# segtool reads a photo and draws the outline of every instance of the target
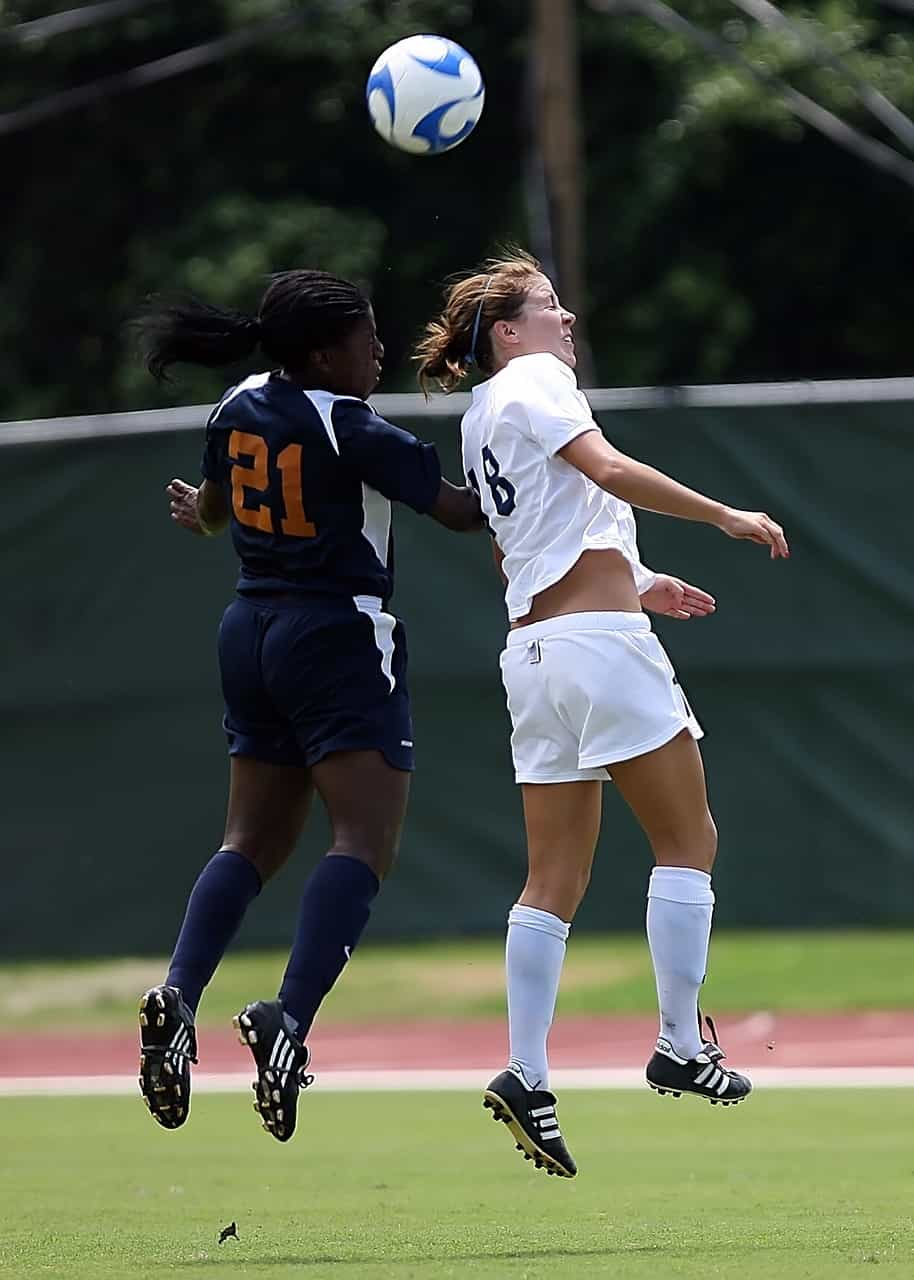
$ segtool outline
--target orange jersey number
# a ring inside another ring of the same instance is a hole
[[[245,506],[246,489],[266,494],[269,484],[269,449],[266,441],[259,435],[233,430],[230,437],[228,453],[233,462],[232,473],[232,505],[235,516],[240,523],[270,534],[275,532],[274,515],[270,507],[263,503],[254,508]],[[308,520],[304,511],[301,487],[301,468],[302,446],[298,444],[289,444],[275,457],[275,465],[280,473],[282,484],[282,496],[285,513],[280,522],[282,532],[289,536],[305,538],[315,537],[317,532],[315,524]]]

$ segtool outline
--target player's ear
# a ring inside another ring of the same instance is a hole
[[[329,373],[333,365],[333,349],[316,349],[311,354],[311,361],[316,370],[321,374],[325,374]]]
[[[513,345],[517,340],[517,333],[516,328],[508,321],[502,320],[498,320],[493,324],[491,332],[494,336],[503,343],[507,345]]]

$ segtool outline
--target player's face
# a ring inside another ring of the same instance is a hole
[[[520,315],[510,322],[515,329],[519,341],[515,346],[513,354],[552,353],[573,369],[576,363],[573,333],[576,315],[561,306],[553,285],[547,277],[541,275],[536,277],[524,303]]]
[[[369,309],[368,314],[357,322],[346,338],[328,352],[331,375],[334,385],[330,388],[338,394],[351,395],[365,400],[374,390],[380,379],[384,350],[377,333],[373,311]]]

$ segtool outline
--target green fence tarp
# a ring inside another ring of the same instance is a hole
[[[703,747],[722,846],[715,874],[719,926],[911,924],[914,905],[914,560],[911,553],[911,405],[897,404],[615,412],[602,421],[618,446],[735,505],[766,509],[786,526],[793,552],[790,562],[770,564],[762,548],[731,542],[713,530],[646,514],[639,519],[645,562],[686,577],[716,594],[719,609],[714,619],[656,623],[707,733]],[[7,877],[0,899],[0,949],[11,956],[167,952],[197,870],[221,841],[227,773],[215,656],[215,632],[236,575],[229,540],[198,541],[171,526],[162,486],[174,474],[196,479],[201,438],[182,433],[5,448],[6,497],[0,521],[7,604],[2,632],[0,831]],[[524,878],[524,849],[519,797],[513,785],[497,660],[504,633],[503,606],[486,536],[457,537],[405,510],[396,513],[397,611],[407,623],[419,766],[399,863],[374,912],[373,936],[414,936],[499,931]],[[650,854],[634,822],[609,785],[595,876],[578,928],[641,928]],[[241,939],[248,945],[284,944],[292,930],[298,886],[325,845],[326,826],[316,813],[295,858],[250,911]],[[439,444],[455,477],[454,421],[406,422]]]

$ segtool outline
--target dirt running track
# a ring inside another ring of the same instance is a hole
[[[719,1030],[730,1061],[735,1067],[833,1068],[914,1066],[914,1011],[816,1015],[758,1013],[720,1020]],[[500,1066],[506,1057],[506,1034],[500,1019],[461,1022],[375,1023],[317,1026],[310,1040],[315,1068],[322,1071],[473,1069],[484,1073]],[[136,1074],[137,1032],[131,1027],[116,1035],[42,1034],[0,1037],[0,1078]],[[550,1039],[550,1063],[555,1068],[643,1068],[657,1033],[654,1017],[560,1017]],[[250,1059],[231,1030],[203,1029],[200,1033],[200,1068],[209,1073],[234,1072],[248,1068]]]

